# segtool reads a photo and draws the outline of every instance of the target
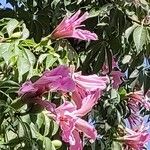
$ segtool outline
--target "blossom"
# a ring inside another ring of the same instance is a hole
[[[125,75],[120,71],[119,70],[117,71],[112,71],[110,74],[112,78],[113,82],[112,83],[114,89],[118,89],[120,84],[122,83],[122,82],[121,78]]]
[[[45,71],[41,77],[36,81],[32,83],[33,82],[29,81],[25,82],[19,90],[19,95],[23,95],[26,94],[34,96],[42,95],[44,92],[49,91],[58,91],[69,92],[74,91],[75,85],[75,84],[70,75],[70,72],[68,67],[63,65],[60,65],[60,66],[54,69],[49,71],[50,70]]]
[[[146,126],[145,128],[143,124],[141,125],[136,129],[133,129],[125,128],[125,132],[124,130],[125,135],[122,137],[118,137],[117,140],[123,143],[125,147],[126,150],[130,150],[128,149],[135,150],[143,150],[144,146],[150,139],[150,133],[148,133],[148,129]]]
[[[92,104],[96,104],[97,101],[102,94],[102,92],[107,86],[107,82],[108,84],[109,80],[107,76],[102,76],[100,77],[96,75],[87,75],[89,76],[81,75],[81,73],[79,72],[75,73],[73,73],[72,77],[75,83],[75,90],[72,94],[72,98],[77,106],[78,109],[82,107],[81,106],[83,107],[92,100],[93,100],[94,103]],[[93,105],[90,106],[93,107]]]
[[[126,95],[127,99],[128,99],[127,103],[131,113],[129,117],[128,116],[128,120],[131,126],[132,127],[138,123],[142,122],[142,120],[139,111],[140,113],[140,107],[142,106],[146,108],[147,109],[149,109],[150,108],[150,104],[146,99],[144,96],[143,92],[141,91],[134,91],[136,92],[131,92]]]
[[[80,138],[80,134],[78,133],[82,132],[86,137],[90,139],[91,142],[95,141],[96,137],[97,137],[97,133],[94,127],[84,120],[80,118],[81,116],[81,114],[78,115],[76,107],[73,103],[66,101],[64,103],[55,109],[56,114],[52,116],[56,121],[59,125],[62,131],[61,136],[63,141],[69,143],[70,145],[70,150],[82,150],[83,146],[82,141]],[[48,115],[51,116],[51,114]]]
[[[89,32],[91,31],[81,29],[79,28],[85,26],[80,24],[87,19],[89,15],[86,11],[82,16],[80,16],[81,12],[79,9],[75,14],[70,17],[68,17],[66,16],[61,22],[54,30],[51,35],[52,37],[52,38],[56,39],[69,38],[75,38],[83,40],[97,40],[98,38],[96,34],[94,33]]]
[[[84,116],[85,115],[92,110],[93,107],[97,102],[100,96],[98,89],[97,91],[93,92],[93,91],[89,93],[87,93],[87,97],[86,95],[81,101],[81,104],[79,108],[75,111],[75,114],[78,114],[78,116]]]
[[[128,98],[128,103],[131,104],[138,104],[136,105],[140,104],[143,104],[144,102],[144,95],[142,91],[134,91],[136,92],[131,92],[126,95]]]

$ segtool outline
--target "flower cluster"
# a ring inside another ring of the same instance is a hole
[[[142,107],[149,110],[150,108],[150,103],[144,96],[143,92],[141,91],[134,91],[136,92],[131,92],[126,95],[125,98],[127,101],[127,105],[130,110],[130,114],[127,118],[129,124],[126,122],[127,123],[125,128],[123,129],[121,128],[122,131],[120,136],[116,138],[118,139],[117,140],[123,144],[124,150],[141,150],[145,149],[145,145],[150,139],[150,134],[148,131],[149,127],[145,127],[144,124],[146,124],[142,117],[141,117],[140,113],[141,107]]]
[[[61,135],[63,141],[70,144],[70,150],[82,150],[83,145],[80,136],[81,131],[86,137],[90,139],[90,142],[93,142],[97,138],[97,133],[94,127],[81,118],[91,111],[93,107],[98,101],[102,94],[104,89],[106,89],[106,85],[109,81],[108,77],[104,76],[100,77],[96,75],[90,75],[86,76],[81,74],[81,72],[71,72],[69,67],[61,65],[54,69],[49,71],[45,71],[41,77],[35,82],[30,81],[26,81],[21,87],[19,91],[19,95],[22,96],[22,100],[26,103],[35,103],[46,109],[48,111],[47,115],[53,118],[57,122],[60,127],[62,131]],[[42,100],[42,95],[47,92],[57,92],[62,94],[62,98],[63,102],[60,106],[56,107],[56,105],[47,100]],[[65,98],[68,93],[69,101]]]
[[[141,118],[140,113],[141,107],[142,107],[148,110],[150,109],[150,102],[146,100],[142,91],[137,91],[135,92],[131,92],[126,95],[127,100],[127,104],[130,110],[130,116],[128,118],[129,123],[132,129],[133,125],[134,126],[142,123],[142,116]]]
[[[118,137],[117,140],[123,143],[124,147],[125,150],[141,150],[145,149],[144,146],[150,139],[150,134],[148,132],[148,128],[146,127],[142,124],[136,128],[132,129],[127,128],[127,126],[124,130],[124,134],[126,134],[122,137]]]
[[[66,66],[61,65],[54,69],[45,71],[37,80],[33,82],[30,80],[26,81],[20,88],[18,92],[23,102],[28,104],[32,103],[37,105],[46,110],[49,117],[54,119],[59,126],[61,130],[61,136],[63,141],[69,144],[70,150],[82,150],[84,145],[83,144],[83,137],[87,137],[91,143],[95,141],[97,137],[97,132],[94,126],[82,118],[89,113],[97,103],[102,95],[104,90],[106,89],[108,83],[112,83],[110,87],[116,90],[120,87],[124,73],[122,73],[116,61],[112,57],[112,63],[111,70],[107,63],[103,65],[101,74],[104,76],[92,75],[84,75],[80,72],[75,72],[70,68]],[[123,143],[124,149],[129,150],[141,150],[144,148],[144,144],[150,140],[150,135],[147,130],[142,123],[142,119],[140,118],[140,114],[141,106],[147,109],[150,109],[150,104],[148,101],[150,94],[147,94],[147,99],[145,99],[144,95],[141,90],[140,91],[132,92],[125,95],[130,112],[130,114],[127,119],[128,119],[131,129],[125,127],[123,135],[119,135],[116,140]],[[84,22],[90,16],[86,11],[82,16],[80,10],[71,16],[66,16],[61,22],[54,30],[49,37],[53,39],[74,38],[81,40],[98,40],[98,36],[90,31],[81,29],[84,25],[80,23]],[[51,102],[45,98],[45,94],[51,92],[59,93],[61,99],[60,103]],[[135,128],[139,124],[141,125],[136,130]],[[107,76],[109,74],[110,78]]]

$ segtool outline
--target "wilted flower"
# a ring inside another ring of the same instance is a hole
[[[136,129],[132,129],[132,130],[128,128],[125,128],[124,134],[126,134],[122,137],[118,137],[117,140],[123,143],[125,147],[125,150],[142,150],[144,149],[144,145],[150,140],[150,133],[148,133],[148,128],[144,127],[143,123],[141,126],[140,126]]]
[[[52,37],[52,38],[56,39],[69,38],[75,38],[83,40],[97,40],[98,38],[96,34],[94,33],[89,32],[91,31],[81,29],[79,29],[85,25],[81,25],[81,23],[87,19],[89,15],[88,14],[87,12],[85,13],[81,16],[80,17],[81,12],[79,9],[75,14],[70,17],[68,17],[66,16],[62,21],[54,30],[51,35]]]
[[[82,150],[83,146],[81,138],[79,133],[82,132],[86,137],[90,139],[91,143],[92,142],[96,139],[97,133],[94,127],[87,122],[82,119],[79,117],[78,116],[81,116],[82,118],[81,114],[78,115],[77,110],[76,112],[76,107],[73,103],[66,101],[64,103],[57,108],[55,109],[56,115],[52,115],[52,116],[56,121],[59,125],[62,131],[61,137],[62,135],[62,140],[70,144],[70,150]],[[51,113],[48,115],[51,116]]]

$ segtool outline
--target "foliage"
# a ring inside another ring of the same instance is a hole
[[[113,69],[112,58],[115,57],[121,70],[125,75],[122,83],[118,89],[108,88],[104,95],[89,115],[92,119],[92,122],[102,138],[98,138],[92,145],[85,140],[85,145],[84,149],[95,150],[99,149],[104,150],[120,150],[124,147],[114,139],[119,134],[118,125],[125,125],[125,120],[130,116],[131,111],[127,103],[126,96],[129,92],[142,89],[145,95],[150,87],[150,16],[149,12],[150,0],[99,0],[59,0],[6,0],[12,5],[13,9],[5,8],[0,8],[0,98],[0,149],[3,150],[36,149],[43,150],[52,150],[59,149],[65,150],[67,146],[64,144],[59,135],[59,127],[53,119],[48,118],[44,111],[35,106],[29,106],[21,102],[18,94],[18,90],[21,84],[32,77],[40,76],[44,70],[54,68],[60,64],[75,65],[76,70],[81,70],[85,75],[94,74],[101,74],[103,65],[108,62],[109,73],[107,73],[109,76]],[[87,29],[94,32],[98,35],[99,40],[87,42],[74,39],[69,39],[51,40],[47,38],[54,29],[66,14],[70,14],[80,9],[83,11],[88,11],[90,15],[89,19],[85,21]],[[149,111],[141,107],[141,114],[149,116]]]

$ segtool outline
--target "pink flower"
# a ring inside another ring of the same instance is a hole
[[[144,100],[144,95],[142,91],[134,91],[136,92],[131,92],[126,95],[128,98],[128,103],[131,104],[129,103],[134,104],[143,104]]]
[[[117,140],[121,142],[125,145],[125,149],[127,150],[131,149],[132,150],[142,150],[144,149],[144,145],[150,140],[150,133],[147,132],[148,128],[144,127],[143,123],[140,127],[137,128],[139,129],[134,129],[132,130],[128,128],[125,128],[125,135],[122,137],[117,138]]]
[[[75,38],[83,40],[97,40],[98,38],[96,34],[95,33],[91,33],[91,32],[87,30],[83,30],[79,28],[85,26],[80,24],[88,18],[88,14],[87,12],[85,13],[81,16],[80,17],[81,12],[79,9],[75,14],[70,17],[68,17],[66,16],[62,21],[54,30],[51,35],[52,37],[52,38],[56,39],[69,38]]]
[[[28,95],[36,96],[41,95],[45,92],[50,91],[58,91],[69,92],[74,91],[75,87],[75,84],[71,77],[70,72],[68,67],[62,65],[54,69],[49,71],[45,71],[43,74],[38,80],[33,83],[30,81],[25,82],[19,90],[19,95],[30,94]]]
[[[97,102],[100,96],[100,93],[97,89],[96,91],[92,92],[94,91],[87,93],[87,97],[86,95],[81,101],[81,104],[79,108],[79,109],[76,110],[75,113],[76,114],[79,116],[84,116],[85,115],[92,110],[93,107]],[[75,98],[74,101],[76,101]]]
[[[70,150],[82,150],[83,146],[82,141],[80,138],[79,132],[80,133],[81,131],[84,135],[85,136],[90,139],[91,142],[95,141],[96,137],[97,137],[97,133],[94,127],[87,122],[80,118],[81,114],[80,113],[78,117],[78,115],[75,105],[73,105],[73,103],[66,101],[64,103],[57,108],[55,109],[56,115],[54,116],[53,117],[59,125],[62,131],[61,136],[62,136],[62,140],[70,144]],[[52,115],[50,114],[49,114],[50,116]]]
[[[147,108],[150,108],[149,105],[150,107],[150,104],[146,99],[144,96],[143,92],[141,91],[137,91],[135,92],[131,92],[128,94],[127,95],[128,100],[127,103],[131,113],[129,117],[128,116],[128,120],[129,122],[131,127],[132,127],[138,123],[141,123],[142,121],[140,114],[140,107],[143,106],[147,109]]]
[[[93,107],[96,103],[98,99],[99,99],[102,94],[102,92],[107,86],[107,82],[108,84],[109,80],[107,76],[104,76],[100,77],[96,75],[91,75],[85,76],[80,74],[82,73],[78,72],[77,73],[73,73],[72,77],[75,83],[75,90],[72,94],[72,98],[77,106],[78,109],[87,105],[85,104],[88,103],[91,101],[95,102],[90,106]]]
[[[121,78],[125,75],[120,71],[112,71],[110,74],[112,78],[112,82],[113,80],[112,85],[114,89],[118,89],[120,84],[122,83],[122,82]]]

